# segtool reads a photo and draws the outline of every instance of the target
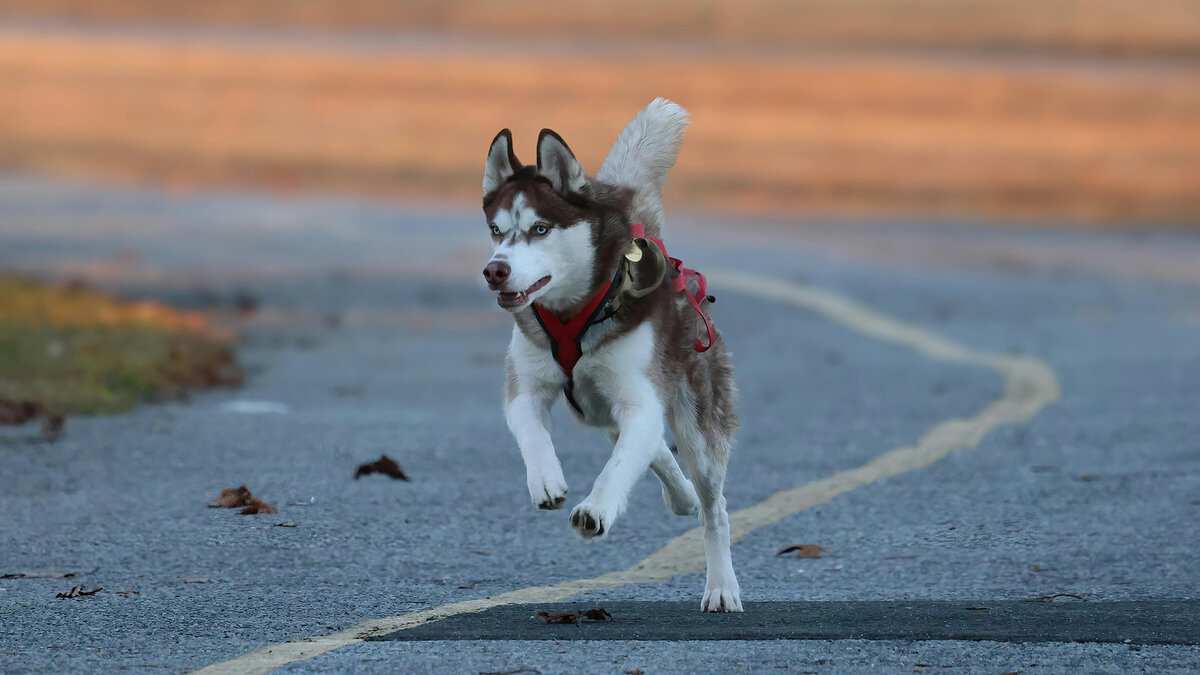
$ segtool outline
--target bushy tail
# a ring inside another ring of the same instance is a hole
[[[667,174],[674,164],[688,124],[687,110],[662,97],[656,99],[640,112],[625,126],[597,174],[596,179],[601,182],[630,188],[634,191],[632,215],[635,222],[643,222],[647,236],[661,236],[665,219],[662,202],[662,190]]]

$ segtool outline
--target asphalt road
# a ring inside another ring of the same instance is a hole
[[[1200,286],[1186,282],[1188,265],[1200,265],[1200,236],[985,229],[967,225],[806,225],[675,217],[666,239],[670,252],[701,269],[740,270],[851,299],[904,325],[981,353],[1035,358],[1053,368],[1062,397],[1025,422],[1003,425],[939,461],[855,487],[745,535],[732,550],[749,612],[736,620],[685,613],[702,592],[703,573],[577,592],[568,599],[465,615],[439,607],[631,569],[696,523],[667,513],[651,476],[636,488],[629,511],[605,540],[586,545],[568,529],[565,512],[539,512],[528,504],[521,465],[498,405],[509,322],[475,280],[488,243],[473,211],[222,194],[170,197],[148,192],[4,178],[0,183],[0,264],[54,276],[82,275],[110,288],[198,307],[224,302],[240,289],[259,298],[240,356],[253,373],[243,390],[213,392],[111,418],[71,418],[61,439],[45,443],[33,429],[0,429],[0,574],[27,574],[0,580],[0,672],[195,670],[271,645],[343,632],[362,622],[429,610],[454,616],[418,627],[424,638],[359,642],[289,663],[283,671],[620,672],[933,670],[945,666],[991,673],[1200,669],[1194,629],[1177,618],[1195,608],[1200,580]],[[717,289],[717,319],[734,351],[743,422],[726,489],[731,511],[746,509],[782,491],[846,474],[954,419],[969,419],[1008,394],[996,371],[933,358],[834,319],[749,292]],[[584,495],[608,455],[601,436],[575,426],[559,407],[555,435],[574,503]],[[591,639],[597,626],[541,627],[532,615],[565,607],[609,607],[615,628],[639,616],[654,627],[655,639]],[[1015,607],[1015,619],[987,636],[945,632],[946,607]],[[1020,642],[1031,626],[1064,613],[1092,627],[1116,620],[1129,636],[1078,633],[1079,642]],[[280,510],[275,517],[204,508],[222,488],[245,484]],[[356,465],[385,453],[397,459],[413,480],[352,479]],[[780,633],[780,618],[821,614],[845,629],[828,635]],[[772,625],[763,635],[706,641],[705,620]],[[879,617],[847,603],[906,609],[901,636],[866,630]],[[814,560],[774,554],[794,542],[828,548]],[[105,590],[79,600],[54,598],[75,585]],[[236,401],[269,402],[271,412],[241,413]],[[1133,270],[1109,262],[1131,258],[1160,263]],[[478,626],[479,636],[450,633],[462,624]],[[893,257],[877,243],[902,241]],[[555,639],[525,639],[545,627]]]

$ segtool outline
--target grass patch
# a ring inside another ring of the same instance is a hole
[[[240,384],[242,375],[235,362],[229,340],[212,329],[203,315],[175,310],[155,302],[124,302],[100,292],[77,287],[60,287],[0,276],[0,401],[29,402],[48,414],[107,414],[123,412],[143,402],[178,398],[191,389]]]

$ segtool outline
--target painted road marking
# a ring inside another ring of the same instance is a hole
[[[977,352],[879,312],[837,293],[779,280],[731,271],[718,271],[707,274],[714,286],[795,306],[815,313],[856,331],[913,350],[929,359],[987,367],[1000,375],[1005,383],[1004,396],[970,418],[945,420],[931,428],[915,444],[892,450],[857,468],[775,494],[759,504],[731,513],[731,542],[736,542],[754,531],[872,482],[930,465],[957,450],[975,447],[985,435],[1000,425],[1025,422],[1059,398],[1060,388],[1052,368],[1037,359]],[[684,533],[631,568],[591,578],[565,581],[554,585],[524,588],[487,598],[465,601],[395,616],[365,621],[351,628],[321,636],[265,646],[248,654],[195,671],[202,675],[262,673],[345,646],[454,615],[479,612],[502,605],[561,602],[586,591],[611,588],[637,583],[661,582],[681,574],[705,569],[701,527]]]
[[[1085,642],[1200,645],[1200,600],[1093,602],[1050,602],[1022,600],[984,601],[855,601],[745,602],[745,614],[703,615],[694,602],[626,601],[604,603],[614,620],[601,622],[583,620],[576,624],[548,624],[534,614],[534,608],[553,614],[586,609],[592,605],[577,603],[562,605],[504,605],[478,613],[462,614],[372,639],[383,641],[475,640],[798,640],[802,639],[933,640],[981,640],[1011,642]]]

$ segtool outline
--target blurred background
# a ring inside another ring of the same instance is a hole
[[[833,479],[917,441],[968,446],[924,470],[891,477],[762,529],[738,544],[734,555],[747,600],[1164,600],[1195,598],[1200,450],[1200,0],[507,0],[0,0],[0,581],[0,616],[15,617],[9,647],[0,636],[0,672],[92,672],[132,666],[188,671],[282,640],[317,635],[364,620],[634,566],[695,521],[664,518],[654,477],[644,477],[608,544],[582,551],[564,516],[531,509],[523,468],[500,407],[511,320],[481,282],[491,245],[479,207],[484,156],[497,131],[512,128],[519,158],[532,164],[539,129],[555,128],[593,175],[625,122],[658,95],[690,109],[693,123],[665,190],[668,251],[711,277],[717,320],[735,356],[742,423],[726,490],[732,512],[779,491]],[[987,646],[978,659],[997,671],[1046,666],[1198,671],[1197,647],[1127,644],[1033,648],[1018,662]],[[828,670],[905,659],[904,672],[951,663],[891,642],[829,647],[837,664],[780,640],[745,650],[728,668]],[[559,404],[555,439],[575,504],[612,453],[603,435],[578,427]],[[224,489],[243,485],[281,512],[273,519],[204,509]],[[985,432],[960,420],[997,420],[1061,390],[1061,398],[1031,420]],[[703,579],[685,575],[637,596],[696,601]],[[1039,388],[986,368],[1015,356],[1038,360]],[[387,454],[412,481],[356,476],[355,467]],[[541,666],[542,671],[596,671],[595,642],[580,642],[570,666]],[[79,600],[91,607],[54,597],[74,585],[142,593]],[[818,561],[776,558],[779,548],[804,541],[827,551]],[[829,309],[858,303],[891,319],[848,321]],[[629,662],[627,672],[688,670],[656,647],[660,663]],[[812,310],[778,303],[777,282],[813,298]],[[476,662],[468,671],[512,672],[539,662]],[[910,351],[913,331],[928,331],[942,347]],[[688,647],[703,672],[720,652]],[[767,277],[731,289],[729,272]],[[527,650],[483,645],[498,658]]]
[[[711,211],[902,218],[938,218],[1100,225],[1191,225],[1200,213],[1200,5],[1191,0],[824,0],[668,3],[657,0],[513,2],[346,0],[0,0],[0,170],[165,186],[174,192],[214,186],[288,193],[316,191],[390,199],[475,204],[485,146],[500,127],[510,126],[527,161],[540,127],[556,127],[593,172],[625,120],[654,96],[670,97],[693,111],[694,125],[667,190],[668,205]]]
[[[793,260],[845,259],[875,266],[1101,273],[1162,282],[1200,283],[1194,229],[1200,222],[1200,5],[1192,0],[824,0],[668,3],[658,0],[515,2],[340,0],[0,0],[0,272],[66,284],[68,295],[0,279],[0,399],[22,402],[15,420],[40,411],[116,411],[176,388],[242,382],[228,349],[199,349],[193,338],[160,340],[148,351],[144,336],[126,335],[94,364],[97,338],[140,323],[177,334],[179,326],[224,341],[250,327],[497,327],[507,321],[473,285],[488,252],[478,215],[482,166],[489,142],[501,127],[513,128],[519,156],[529,163],[542,127],[558,130],[594,173],[625,121],[656,96],[669,97],[691,110],[693,124],[666,189],[672,246],[693,261],[760,267],[767,251],[794,250]],[[96,309],[103,296],[80,296],[88,288],[160,304]],[[80,398],[79,381],[101,386]],[[841,272],[823,282],[845,286]]]

